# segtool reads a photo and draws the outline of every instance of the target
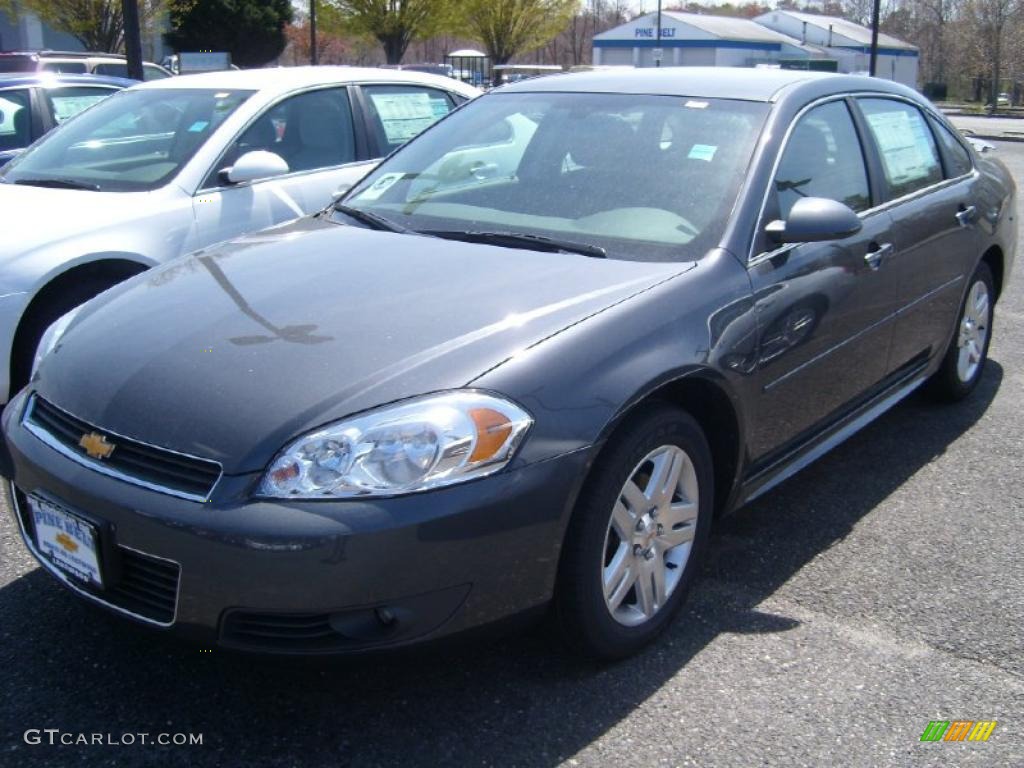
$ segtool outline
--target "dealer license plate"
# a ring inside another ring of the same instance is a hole
[[[37,497],[29,496],[28,501],[33,517],[37,550],[61,570],[78,579],[102,588],[103,584],[98,555],[98,538],[96,528],[75,515],[52,503]]]

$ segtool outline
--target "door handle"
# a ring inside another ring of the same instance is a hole
[[[961,227],[968,227],[973,223],[976,216],[977,209],[974,205],[968,206],[960,205],[958,211],[955,215],[957,221]]]
[[[871,248],[864,256],[864,260],[871,269],[876,270],[881,266],[885,257],[892,252],[894,246],[890,243],[885,243],[880,245],[876,243],[872,243]]]

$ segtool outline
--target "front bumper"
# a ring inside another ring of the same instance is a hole
[[[562,538],[589,452],[580,451],[457,486],[391,499],[300,502],[252,499],[258,475],[224,476],[210,502],[184,500],[105,476],[55,451],[21,426],[24,395],[11,402],[3,417],[16,520],[29,549],[44,566],[86,599],[133,619],[190,635],[201,642],[246,650],[288,653],[340,653],[410,644],[487,624],[545,603],[552,594]],[[100,531],[102,557],[110,559],[112,580],[103,591],[92,590],[62,573],[35,551],[25,495],[41,496],[93,522]],[[119,593],[132,584],[160,588],[169,601],[174,578],[177,590],[170,613],[143,610]]]

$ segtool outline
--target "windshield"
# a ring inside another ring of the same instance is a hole
[[[253,92],[204,89],[143,89],[122,91],[65,123],[4,168],[0,176],[2,182],[78,187],[103,191],[144,191],[158,188],[172,179],[218,127]]]
[[[600,247],[612,258],[667,261],[695,259],[719,241],[768,109],[766,105],[738,101],[624,94],[496,93],[471,102],[391,156],[345,198],[348,207],[367,210],[408,229],[438,233],[493,232],[532,234]]]

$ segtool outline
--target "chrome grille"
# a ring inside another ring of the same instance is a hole
[[[45,442],[70,458],[111,476],[159,491],[195,500],[206,500],[221,476],[221,466],[216,462],[164,449],[105,431],[71,415],[35,394],[31,400],[24,418],[24,427]],[[115,448],[108,458],[100,460],[90,457],[78,443],[84,435],[94,432],[100,434]]]

